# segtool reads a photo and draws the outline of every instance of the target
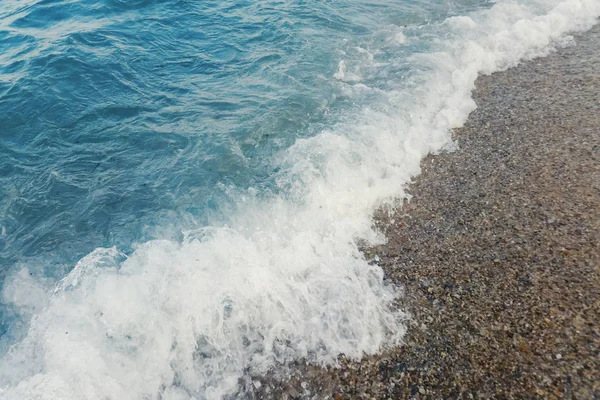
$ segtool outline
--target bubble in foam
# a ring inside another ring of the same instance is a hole
[[[405,35],[402,31],[398,31],[393,37],[394,41],[398,44],[402,44],[406,43],[407,39]]]

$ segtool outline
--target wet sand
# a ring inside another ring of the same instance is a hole
[[[289,373],[254,381],[256,398],[372,399],[433,398],[544,398],[589,399],[600,398],[600,25],[576,38],[577,45],[559,50],[548,57],[527,62],[515,68],[477,79],[474,97],[478,105],[463,128],[454,131],[460,150],[424,158],[421,173],[409,187],[413,198],[392,216],[380,222],[390,241],[385,245],[364,250],[368,258],[378,257],[388,279],[405,288],[399,305],[413,316],[403,345],[359,362],[341,359],[341,367],[326,370],[300,363]]]

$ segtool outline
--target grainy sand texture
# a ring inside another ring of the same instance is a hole
[[[406,398],[537,398],[600,399],[600,25],[576,38],[577,45],[561,49],[545,58],[523,63],[516,68],[477,79],[474,97],[478,105],[465,126],[454,133],[460,150],[428,157],[422,161],[422,173],[409,188],[414,198],[381,224],[390,240],[386,245],[365,250],[367,258],[378,259],[388,278],[405,289],[399,305],[413,316],[403,346],[358,362],[341,359],[341,368],[322,369],[308,365],[296,365],[290,375],[265,381],[255,392],[257,398],[401,399]]]

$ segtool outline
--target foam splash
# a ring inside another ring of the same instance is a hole
[[[98,249],[80,261],[69,275],[53,288],[31,278],[25,269],[8,279],[3,290],[3,302],[10,303],[30,322],[25,338],[12,346],[0,363],[0,398],[5,399],[191,399],[219,399],[236,391],[238,379],[246,373],[262,373],[272,366],[303,357],[322,364],[332,363],[341,352],[352,358],[379,351],[383,346],[399,344],[404,333],[404,313],[391,307],[398,291],[384,283],[382,269],[366,262],[355,244],[358,237],[375,244],[384,240],[372,227],[372,211],[388,198],[405,196],[404,185],[418,173],[421,157],[451,145],[449,130],[462,124],[475,106],[470,94],[478,74],[509,68],[522,60],[545,55],[565,40],[567,32],[589,29],[600,14],[600,3],[595,0],[569,0],[558,3],[538,1],[529,7],[511,1],[499,2],[487,11],[444,21],[449,38],[435,44],[436,52],[412,57],[415,64],[429,67],[419,87],[410,92],[390,91],[388,97],[394,112],[377,111],[367,107],[330,130],[298,142],[276,160],[282,171],[278,178],[283,194],[264,200],[251,191],[237,194],[239,208],[224,225],[186,232],[183,242],[153,241],[140,245],[130,257],[114,249]],[[342,62],[336,78],[343,81],[349,67]],[[402,105],[407,97],[413,106]]]

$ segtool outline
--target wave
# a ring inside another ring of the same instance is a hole
[[[569,43],[568,33],[590,29],[600,14],[600,3],[595,0],[568,0],[560,2],[536,1],[525,5],[512,1],[497,2],[490,9],[448,19],[434,28],[443,33],[431,41],[431,52],[411,56],[409,61],[421,71],[415,78],[415,85],[386,89],[386,107],[365,105],[314,137],[302,139],[273,158],[279,194],[266,196],[254,190],[229,189],[236,205],[224,223],[184,232],[182,241],[151,241],[137,246],[129,256],[114,248],[99,248],[78,262],[74,269],[57,285],[34,279],[25,267],[6,280],[2,300],[17,309],[27,330],[22,339],[12,345],[0,363],[0,399],[94,399],[119,398],[180,399],[218,399],[235,393],[241,376],[265,373],[269,368],[304,357],[317,364],[333,364],[340,353],[355,358],[401,344],[407,316],[394,305],[400,290],[386,283],[381,268],[365,259],[356,242],[381,243],[386,239],[372,227],[373,210],[392,199],[406,197],[405,186],[420,170],[419,161],[427,154],[453,147],[450,130],[463,124],[476,105],[470,96],[477,76],[508,68],[524,60],[546,55],[556,46]],[[382,90],[365,85],[348,60],[342,60],[335,77],[347,93]],[[388,33],[395,46],[409,45],[419,27],[409,27]]]

